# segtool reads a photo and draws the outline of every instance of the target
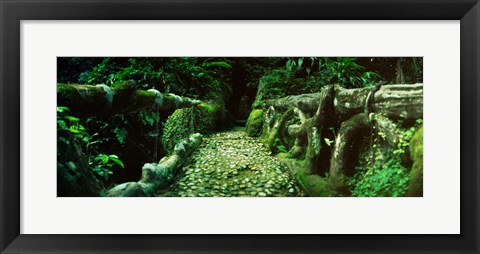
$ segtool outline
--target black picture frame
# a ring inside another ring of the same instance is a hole
[[[477,0],[245,0],[114,0],[0,0],[1,31],[0,114],[0,209],[0,253],[150,253],[154,252],[171,253],[209,252],[232,253],[271,253],[275,252],[300,253],[308,252],[331,253],[356,253],[360,252],[395,253],[479,253],[479,185],[479,109],[479,89],[480,5]],[[20,234],[20,63],[20,20],[148,20],[152,19],[187,20],[205,19],[216,20],[252,19],[257,20],[455,20],[461,20],[461,234],[457,235],[30,235]]]

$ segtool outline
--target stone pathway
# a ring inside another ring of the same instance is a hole
[[[171,189],[160,196],[189,197],[251,197],[256,196],[263,197],[277,197],[300,196],[301,192],[286,172],[286,170],[275,157],[271,156],[269,149],[257,139],[246,136],[244,129],[234,129],[234,130],[212,134],[205,137],[203,143],[193,154],[191,163],[185,167]]]

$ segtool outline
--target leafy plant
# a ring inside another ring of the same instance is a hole
[[[365,197],[382,197],[391,196],[395,197],[404,195],[408,188],[409,176],[408,172],[401,164],[399,159],[394,156],[388,155],[383,160],[383,155],[377,154],[376,159],[373,165],[367,167],[359,166],[355,169],[359,172],[350,180],[349,184],[353,187],[352,192],[352,196]]]
[[[414,125],[407,129],[403,130],[399,137],[399,140],[397,148],[392,152],[395,154],[404,154],[406,150],[406,148],[410,145],[410,141],[417,127],[423,123],[423,119],[417,119]]]
[[[215,67],[213,66],[218,67],[231,68],[233,67],[229,64],[223,61],[217,61],[215,62],[205,62],[201,65],[204,67]]]
[[[335,141],[333,140],[328,139],[330,138],[324,138],[325,143],[330,147]],[[334,137],[335,140],[337,138],[336,133],[333,127],[330,127],[329,130],[333,133]]]
[[[320,65],[321,70],[319,74],[323,76],[328,83],[333,83],[338,84],[347,88],[369,87],[374,85],[376,79],[381,78],[378,74],[374,72],[363,72],[364,68],[360,65],[355,62],[356,58],[343,57],[339,57],[334,60],[325,57]]]
[[[153,126],[155,123],[160,121],[160,114],[157,112],[144,111],[140,111],[138,114],[138,119],[143,125],[148,126]]]
[[[324,58],[316,57],[299,57],[297,58],[288,58],[286,62],[286,70],[290,72],[305,72],[307,77],[314,74],[320,79],[316,82],[324,85],[329,84],[338,84],[347,88],[369,87],[375,85],[376,80],[380,79],[380,75],[371,71],[364,71],[364,67],[356,63],[356,58],[344,57],[333,58],[323,57]]]
[[[116,137],[118,142],[123,145],[124,144],[127,137],[128,133],[126,129],[121,127],[116,127],[115,129],[114,127],[113,133],[114,133]]]
[[[99,176],[103,178],[103,180],[108,181],[109,177],[109,176],[113,174],[113,169],[118,166],[125,169],[124,164],[119,158],[117,155],[113,155],[99,154],[95,156],[93,160],[89,162],[89,164],[94,172]]]
[[[91,156],[91,153],[97,150],[92,148],[105,141],[104,138],[100,138],[100,134],[97,133],[90,135],[84,126],[80,122],[80,118],[75,117],[70,115],[70,108],[63,106],[57,106],[57,125],[60,130],[68,130],[76,138],[85,145],[85,151],[89,158],[89,164],[93,172],[94,172],[104,180],[107,181],[112,174],[115,167],[119,167],[124,168],[124,164],[116,154],[107,155],[102,153]],[[122,143],[126,135],[126,130],[122,128],[115,128],[113,133],[116,133],[120,143]],[[90,117],[87,121],[94,121]]]
[[[331,146],[334,142],[334,141],[327,138],[324,138],[325,143],[329,146]]]
[[[388,149],[377,147],[377,140],[373,141],[374,154],[372,158],[364,156],[356,168],[356,173],[348,183],[352,188],[352,196],[370,197],[381,196],[401,196],[405,194],[408,189],[408,183],[410,180],[409,172],[402,164],[402,156],[407,150],[410,144],[411,139],[418,126],[423,123],[423,119],[417,119],[414,125],[401,131],[397,147]],[[383,140],[386,140],[386,134],[377,130],[377,136]],[[402,125],[399,121],[397,124]]]
[[[58,106],[57,109],[57,125],[59,129],[67,130],[71,132],[75,137],[79,138],[83,138],[87,133],[85,127],[81,124],[80,123],[80,119],[74,116],[69,115],[70,111],[71,110],[67,107],[63,106]]]

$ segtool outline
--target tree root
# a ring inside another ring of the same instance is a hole
[[[177,144],[172,155],[163,158],[157,163],[148,163],[143,166],[141,179],[137,182],[129,182],[118,185],[107,191],[107,196],[112,197],[133,197],[152,196],[159,190],[168,186],[168,185],[177,173],[178,169],[184,164],[190,154],[200,145],[202,138],[201,134],[197,133],[190,136],[190,138]]]

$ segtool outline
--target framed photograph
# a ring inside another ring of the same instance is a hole
[[[0,253],[101,253],[234,252],[239,253],[284,252],[355,253],[360,252],[479,253],[479,177],[478,144],[479,26],[480,6],[477,0],[413,1],[290,1],[130,1],[45,1],[1,1],[0,158],[1,182]]]

